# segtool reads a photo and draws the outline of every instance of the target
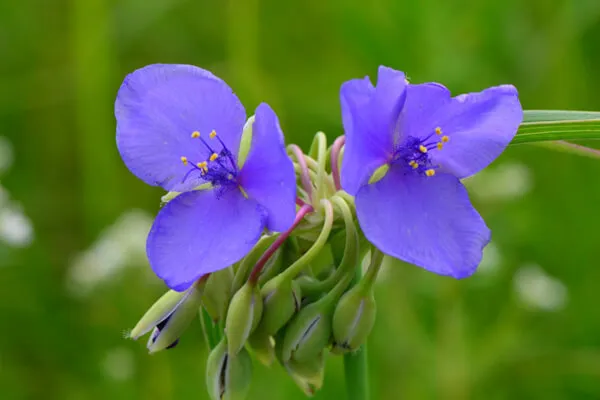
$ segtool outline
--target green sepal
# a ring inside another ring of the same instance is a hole
[[[227,314],[225,322],[225,333],[228,343],[228,350],[230,354],[237,354],[243,347],[251,333],[255,330],[259,323],[262,315],[263,303],[259,289],[254,283],[247,282],[232,298]]]
[[[246,398],[250,387],[252,374],[252,362],[247,350],[243,348],[236,355],[232,356],[227,350],[228,346],[224,338],[210,353],[207,360],[206,375],[206,383],[209,395],[212,400],[242,400]]]
[[[230,267],[211,273],[206,283],[204,294],[202,300],[203,305],[213,321],[219,321],[223,319],[226,313],[232,294],[232,286],[234,277],[233,268]]]

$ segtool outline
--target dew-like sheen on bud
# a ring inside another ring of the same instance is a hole
[[[228,310],[225,325],[225,333],[228,343],[228,350],[230,354],[236,354],[244,345],[250,335],[258,325],[262,316],[263,302],[258,287],[251,282],[247,282],[233,297]]]
[[[236,355],[232,356],[228,353],[226,339],[224,338],[211,352],[208,357],[206,372],[206,383],[210,398],[213,400],[242,400],[246,398],[250,386],[252,373],[252,364],[251,359],[247,351],[243,347]]]
[[[376,306],[374,297],[371,290],[365,290],[361,285],[357,285],[342,296],[335,309],[332,324],[334,341],[332,352],[339,353],[343,353],[356,350],[365,342],[373,327],[375,321],[376,311]]]

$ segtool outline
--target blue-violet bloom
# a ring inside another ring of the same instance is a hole
[[[384,253],[439,274],[460,278],[470,276],[480,263],[483,249],[490,240],[490,231],[469,200],[467,192],[460,180],[479,172],[500,155],[515,135],[523,115],[516,89],[510,85],[492,87],[477,93],[464,94],[453,98],[447,88],[438,83],[409,84],[404,73],[381,66],[375,88],[368,78],[351,80],[341,86],[342,115],[346,138],[341,174],[342,188],[355,197],[358,221],[367,238]],[[370,182],[375,171],[384,166],[390,167],[380,181]]]
[[[260,104],[255,111],[250,150],[242,167],[238,162],[238,154],[246,117],[244,107],[228,85],[208,71],[189,65],[154,64],[140,69],[127,76],[119,90],[115,105],[117,124],[117,145],[123,161],[133,174],[146,183],[170,191],[183,192],[163,207],[158,214],[147,239],[147,254],[153,271],[172,289],[183,291],[202,275],[222,269],[240,260],[255,244],[264,230],[283,231],[290,227],[295,217],[295,177],[293,165],[286,153],[283,136],[277,116],[267,104]],[[199,186],[208,183],[211,189],[197,190]]]

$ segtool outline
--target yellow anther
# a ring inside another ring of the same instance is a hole
[[[214,130],[210,132],[209,136],[212,140],[213,139],[217,136],[217,134],[215,130]]]
[[[435,175],[435,170],[433,169],[427,169],[425,172],[426,176],[431,177]]]
[[[418,163],[415,161],[413,160],[409,162],[409,164],[413,169],[417,169],[418,167]]]
[[[449,140],[449,136],[445,135],[441,137],[441,140],[443,143],[447,143]]]
[[[194,131],[193,133],[192,131],[191,137],[194,138],[199,138],[200,136],[200,132],[198,131]]]
[[[210,155],[209,159],[211,162],[216,160],[218,158],[218,154],[216,153],[214,153]]]
[[[438,150],[442,150],[443,146],[443,143],[442,142],[438,142],[437,145],[436,144]]]
[[[438,135],[441,135],[442,133],[442,131],[440,127],[436,127],[435,129],[435,133]]]
[[[183,156],[180,157],[182,163],[185,165],[187,165],[188,161],[187,157]]]
[[[196,164],[199,168],[203,169],[207,169],[207,162],[205,161],[201,161],[203,162],[199,162]]]
[[[427,153],[428,150],[427,149],[424,145],[420,145],[419,148],[419,150],[423,153]]]

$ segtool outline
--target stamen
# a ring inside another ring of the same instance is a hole
[[[442,131],[440,127],[436,127],[435,129],[435,133],[438,135],[441,135],[442,133]]]
[[[185,165],[189,164],[188,163],[188,161],[187,157],[183,156],[180,157],[182,163]]]
[[[412,160],[409,163],[409,164],[413,169],[417,169],[419,165],[418,164],[416,161]]]
[[[435,170],[433,169],[427,169],[425,172],[426,176],[431,177],[435,175]]]
[[[212,130],[209,135],[210,138],[213,139],[217,136],[217,134],[215,130]]]
[[[447,143],[449,140],[449,136],[445,135],[441,137],[441,141],[445,143]]]
[[[207,162],[205,161],[201,162],[198,162],[196,166],[205,172],[209,171],[208,170]]]
[[[443,143],[442,142],[438,142],[437,144],[437,148],[438,150],[442,150],[443,146]]]
[[[428,149],[424,146],[422,145],[419,146],[419,151],[421,151],[423,153],[427,153]]]
[[[213,153],[209,158],[209,159],[212,163],[214,161],[218,158],[218,154],[217,153]]]
[[[191,137],[194,138],[199,138],[200,136],[200,132],[198,131],[194,131],[193,133],[192,131]]]

